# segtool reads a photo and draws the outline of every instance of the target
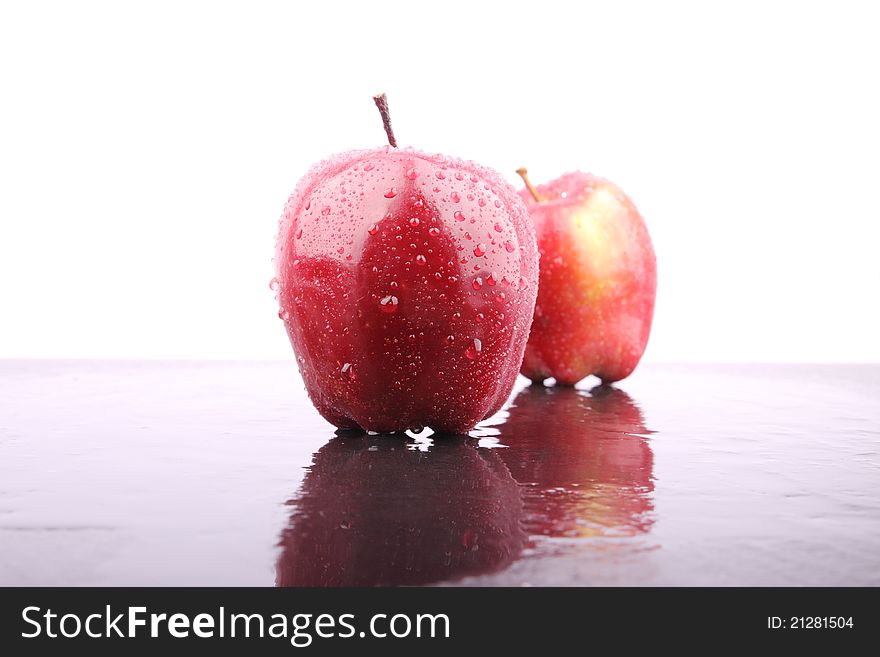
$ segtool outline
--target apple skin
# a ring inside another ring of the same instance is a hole
[[[396,437],[359,435],[335,437],[317,452],[297,498],[291,501],[293,512],[280,540],[281,551],[276,567],[277,586],[373,586],[422,585],[502,570],[519,556],[528,539],[520,525],[523,507],[520,490],[495,449],[479,448],[474,440],[455,436],[435,443],[427,452],[410,449]]]
[[[552,377],[562,385],[573,385],[592,373],[607,384],[623,379],[632,373],[645,351],[651,327],[656,293],[656,260],[652,243],[644,222],[632,201],[613,183],[586,173],[573,172],[536,188],[542,200],[537,202],[526,188],[520,192],[535,225],[541,259],[539,291],[531,333],[521,369],[523,374],[535,382]]]
[[[647,437],[651,434],[637,405],[624,391],[610,386],[598,386],[589,391],[563,386],[548,387],[533,383],[519,392],[508,410],[508,419],[500,426],[498,440],[508,448],[497,450],[523,491],[525,512],[523,526],[529,534],[555,537],[634,536],[648,532],[653,525],[653,454]]]
[[[499,174],[474,163],[407,149],[385,148],[344,153],[317,165],[300,181],[281,218],[275,258],[279,312],[289,336],[308,394],[320,414],[337,427],[388,433],[429,426],[439,433],[463,433],[502,407],[513,386],[525,348],[537,293],[538,259],[534,228],[516,191]]]

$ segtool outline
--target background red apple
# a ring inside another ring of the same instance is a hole
[[[280,311],[310,398],[320,413],[335,426],[387,433],[429,426],[442,433],[464,433],[503,405],[513,386],[525,347],[537,292],[537,249],[533,227],[518,193],[495,172],[471,162],[391,146],[340,154],[316,166],[302,179],[287,204],[280,225],[276,253],[276,280]],[[387,119],[387,110],[379,102],[391,145],[395,144]]]
[[[531,187],[524,168],[519,172],[528,187],[519,193],[526,202],[536,230],[541,258],[539,293],[521,372],[535,382],[554,377],[558,383],[572,385],[592,373],[607,383],[623,379],[633,371],[645,350],[652,322],[656,289],[656,258],[644,221],[632,201],[616,186],[609,181],[581,172],[569,173],[545,185]]]
[[[527,541],[520,523],[523,509],[520,491],[498,454],[504,450],[479,448],[474,440],[454,438],[436,442],[427,453],[410,449],[397,438],[377,436],[336,437],[318,451],[297,500],[292,500],[293,510],[288,528],[283,532],[275,582],[280,586],[371,586],[420,585],[501,570],[517,558]]]

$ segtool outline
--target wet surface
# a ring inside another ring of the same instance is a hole
[[[645,366],[616,389],[595,388],[586,380],[578,390],[517,385],[508,407],[464,438],[339,435],[311,409],[293,363],[2,361],[0,369],[0,585],[392,585],[431,584],[502,585],[879,585],[880,577],[880,366]]]

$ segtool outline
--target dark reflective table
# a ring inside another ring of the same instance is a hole
[[[393,437],[334,432],[309,405],[292,362],[0,361],[0,585],[594,585],[880,585],[880,367],[850,365],[646,366],[615,388],[597,387],[588,379],[578,389],[534,387],[521,380],[507,408],[464,437],[411,436]]]

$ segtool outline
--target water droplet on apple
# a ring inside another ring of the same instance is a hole
[[[505,294],[502,292],[500,292],[495,298],[498,303],[503,302],[505,299]]]
[[[355,376],[354,368],[352,363],[344,363],[341,369],[342,374],[346,375],[349,379],[354,380]]]
[[[472,284],[472,288],[475,290],[479,290],[483,287],[483,282],[482,278],[478,277],[473,280]]]
[[[418,178],[420,172],[414,167],[412,167],[407,169],[405,173],[405,177],[410,180],[414,180]]]
[[[331,209],[330,206],[324,206],[321,211],[322,216],[327,216],[331,213]]]
[[[465,354],[468,359],[472,360],[476,360],[479,356],[481,352],[482,348],[481,342],[478,338],[474,338],[465,350]]]
[[[392,314],[396,312],[399,302],[397,297],[393,295],[389,295],[382,298],[379,302],[381,311],[387,314]]]
[[[486,249],[485,244],[480,243],[474,248],[473,252],[475,257],[481,257],[485,255]]]
[[[428,232],[430,236],[435,237],[440,235],[440,229],[436,227],[431,227]]]
[[[364,165],[363,170],[366,172],[370,171],[374,168],[374,164],[369,162],[365,164]]]
[[[409,224],[414,227],[420,225],[420,221],[417,217],[413,217],[409,219]]]
[[[301,228],[297,231],[296,235],[296,239],[298,240],[301,239],[303,232],[302,228]]]
[[[441,180],[446,178],[445,173],[442,171],[437,171],[436,174],[435,174],[438,179],[442,179]]]
[[[464,174],[460,172],[456,172],[455,175],[455,179],[459,181],[463,180],[464,178]]]
[[[460,202],[461,198],[460,194],[457,192],[452,192],[450,196],[452,202],[456,203]]]
[[[455,340],[455,336],[453,335],[448,335],[446,338],[446,342],[451,345],[452,344],[453,344]]]
[[[457,283],[458,279],[456,276],[449,276],[448,279],[447,279],[450,284],[454,284]]]
[[[501,203],[499,200],[495,200],[494,203],[494,204],[496,208],[500,208],[502,204]]]
[[[269,286],[270,290],[275,291],[278,289],[279,285],[279,281],[275,278],[274,277],[269,281]]]
[[[394,198],[397,194],[397,192],[394,187],[390,188],[384,193],[384,197],[389,199]]]
[[[374,223],[367,231],[369,235],[373,236],[377,234],[378,230],[378,226]]]
[[[512,244],[513,243],[509,240],[505,242],[505,250],[509,253],[513,253],[516,249],[516,247]]]
[[[279,309],[278,314],[279,318],[285,321],[289,318],[290,314],[288,310],[281,308],[283,309]]]
[[[465,218],[464,214],[460,211],[454,211],[453,216],[456,221],[460,221],[460,222],[465,220]]]
[[[495,231],[500,233],[501,232],[503,231],[503,228],[500,224],[496,222],[493,227]]]
[[[427,261],[425,256],[420,254],[416,256],[415,260],[417,265],[423,266],[425,265]]]
[[[491,272],[486,279],[486,283],[490,286],[495,286],[497,282],[494,272]]]

